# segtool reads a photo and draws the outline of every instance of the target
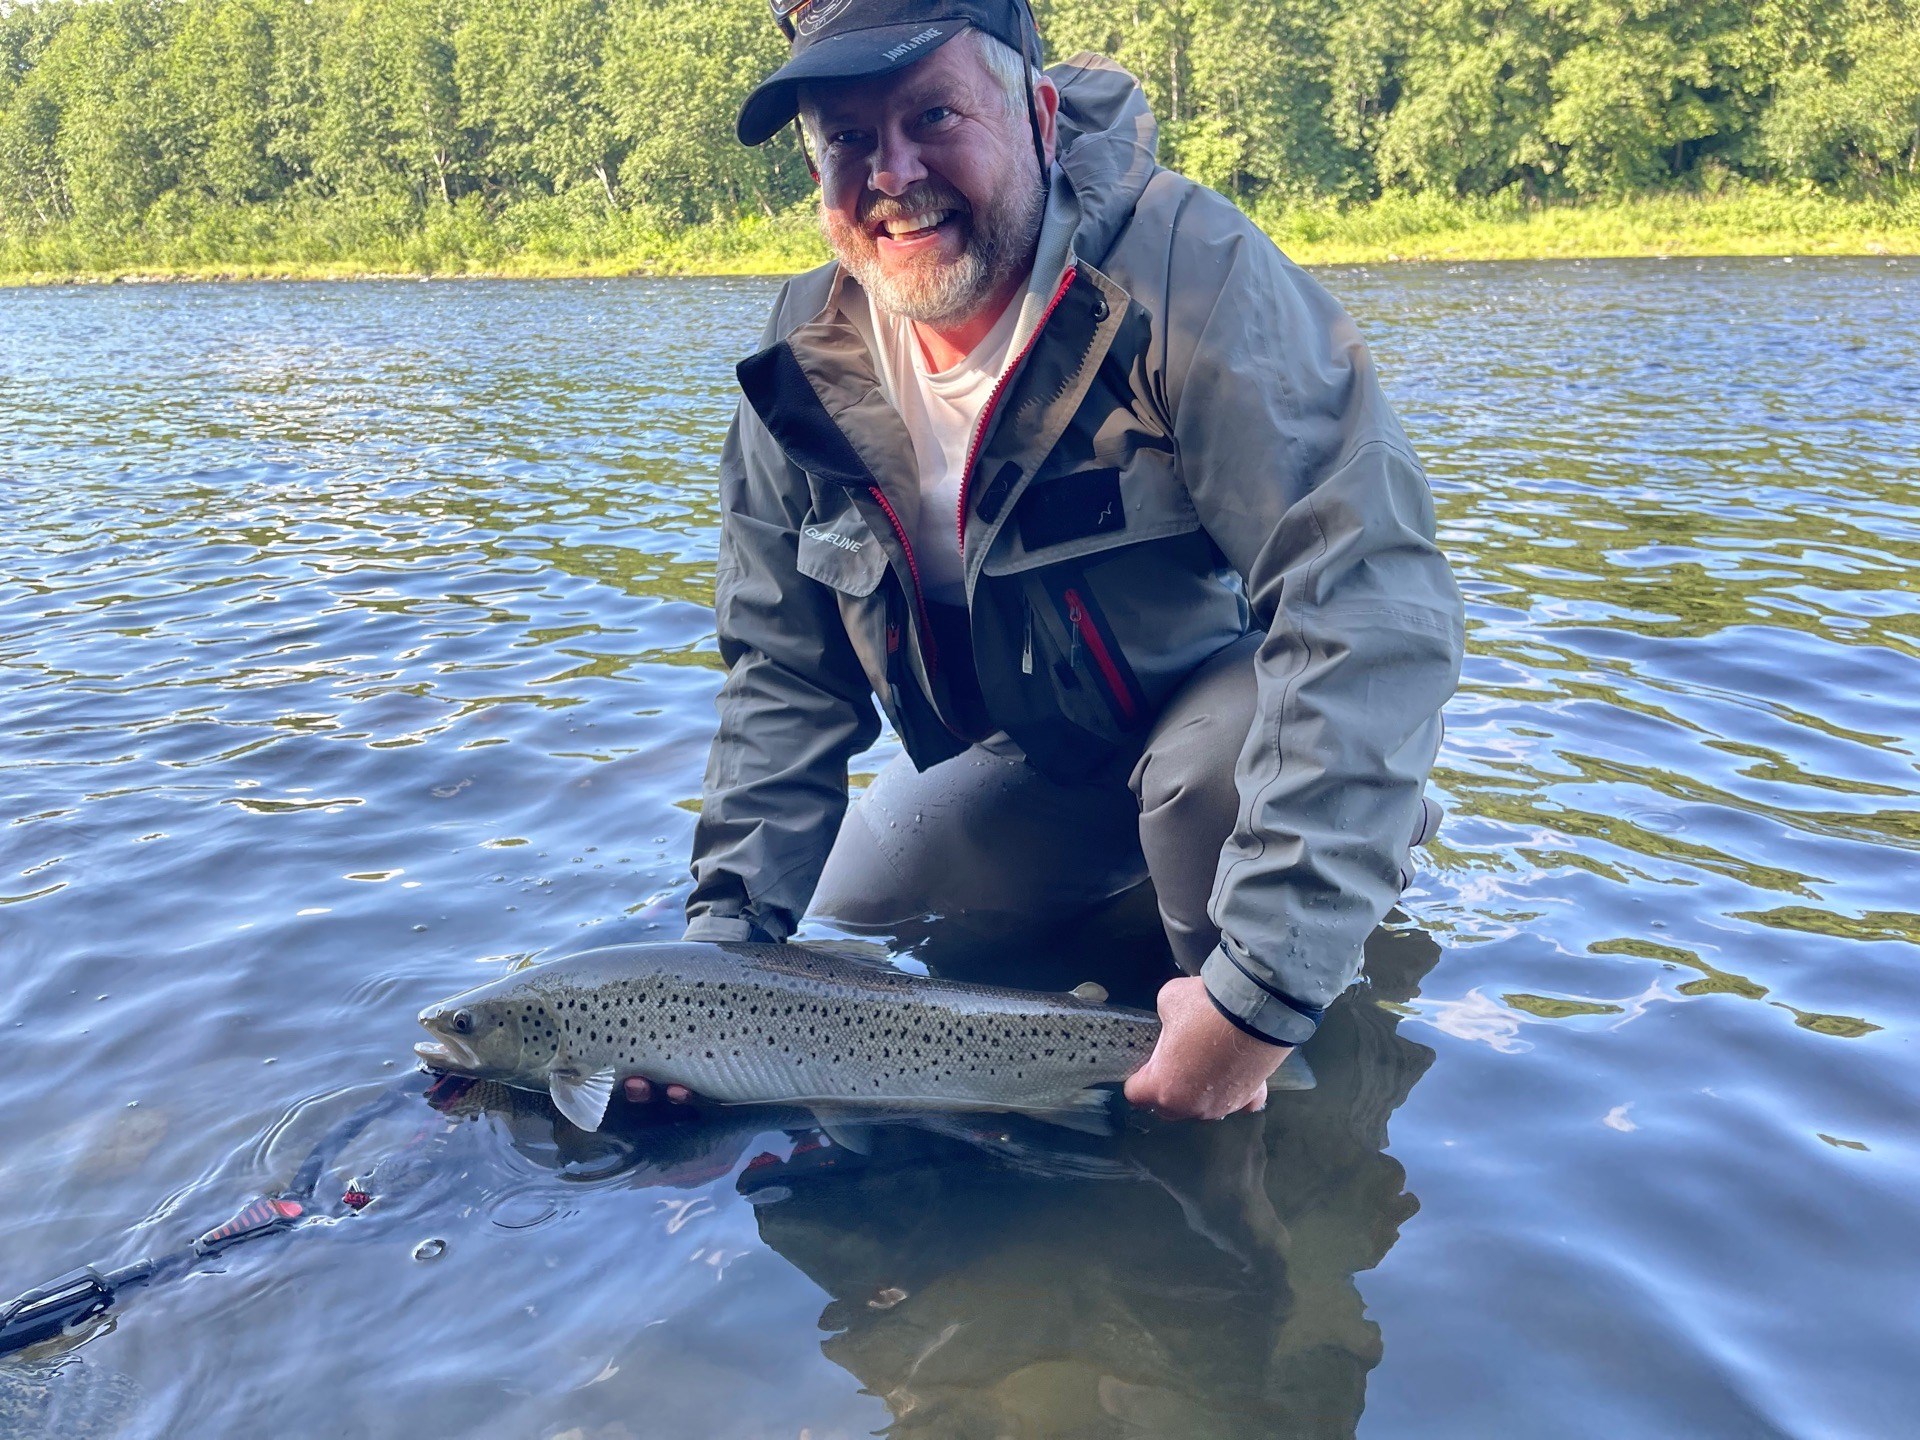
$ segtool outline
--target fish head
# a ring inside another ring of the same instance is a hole
[[[487,986],[462,994],[422,1010],[417,1018],[433,1039],[416,1043],[414,1052],[432,1069],[507,1081],[543,1075],[558,1052],[560,1025],[540,995],[521,987]]]

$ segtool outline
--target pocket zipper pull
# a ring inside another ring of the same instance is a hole
[[[1070,644],[1068,662],[1071,667],[1077,669],[1080,660],[1082,612],[1076,599],[1070,598],[1068,604],[1068,614],[1070,637]]]
[[[1024,634],[1021,667],[1023,675],[1032,676],[1034,669],[1033,614],[1031,602],[1023,598]]]

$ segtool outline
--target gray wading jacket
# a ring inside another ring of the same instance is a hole
[[[1461,600],[1439,549],[1429,489],[1349,317],[1224,198],[1155,164],[1156,125],[1134,80],[1110,61],[1084,54],[1050,71],[1062,94],[1060,146],[1034,273],[1014,341],[1015,360],[982,419],[950,543],[962,543],[975,665],[989,714],[1044,772],[1067,781],[1128,763],[1166,699],[1200,663],[1257,627],[1257,717],[1236,765],[1239,820],[1220,858],[1210,910],[1224,937],[1201,973],[1216,1004],[1244,1027],[1274,1041],[1299,1042],[1357,971],[1363,941],[1394,900],[1464,643]],[[727,678],[694,842],[691,938],[785,937],[807,907],[846,806],[847,760],[877,737],[874,694],[920,769],[961,753],[947,658],[935,651],[904,515],[920,502],[912,441],[878,384],[867,303],[852,279],[830,264],[786,284],[760,351],[737,366],[744,399],[723,451],[716,614]]]

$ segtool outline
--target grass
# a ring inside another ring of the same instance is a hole
[[[1920,191],[1895,199],[1853,200],[1817,193],[1745,187],[1716,196],[1660,195],[1581,205],[1530,206],[1513,197],[1462,200],[1435,196],[1390,195],[1362,206],[1299,208],[1258,216],[1267,232],[1295,259],[1305,264],[1738,255],[1920,255]]]
[[[380,276],[784,275],[826,258],[808,206],[689,227],[667,224],[642,212],[613,212],[564,199],[523,203],[491,216],[475,201],[421,211],[408,200],[241,207],[192,213],[161,207],[138,226],[90,228],[75,224],[0,237],[0,284],[149,279],[342,278]],[[1470,199],[1395,194],[1361,205],[1260,209],[1255,216],[1286,252],[1303,264],[1729,255],[1920,255],[1920,191],[1891,199],[1847,199],[1819,193],[1744,186],[1716,196],[1660,195],[1603,203],[1537,206],[1513,197]]]
[[[787,275],[819,263],[826,253],[808,208],[694,226],[666,224],[644,212],[612,212],[557,200],[523,203],[491,216],[474,200],[421,210],[406,200],[240,207],[186,214],[152,213],[137,227],[85,227],[74,223],[19,235],[0,231],[0,283],[22,284],[161,279],[359,278],[389,276],[589,277],[623,275]]]

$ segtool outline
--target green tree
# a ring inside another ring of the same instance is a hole
[[[272,16],[255,0],[188,0],[163,59],[170,111],[179,125],[179,184],[229,204],[268,199],[284,187],[284,176],[271,151]]]
[[[224,226],[248,206],[361,235],[460,234],[495,221],[520,236],[558,225],[656,228],[786,209],[811,191],[800,147],[783,139],[750,151],[734,142],[732,121],[743,92],[784,57],[784,41],[755,0],[0,0],[0,233],[58,230],[104,238],[191,231],[197,215]],[[1039,16],[1054,59],[1084,48],[1111,55],[1138,75],[1161,122],[1161,159],[1257,208],[1370,196],[1389,188],[1452,195],[1611,196],[1754,177],[1880,194],[1905,193],[1920,167],[1920,0],[1305,0],[1039,0]]]
[[[44,52],[71,14],[72,5],[63,3],[0,10],[0,229],[24,230],[33,226],[48,226],[72,217],[72,206],[59,143],[63,107],[53,81],[41,65]]]
[[[1657,185],[1680,174],[1701,143],[1738,134],[1746,119],[1744,88],[1733,61],[1741,51],[1746,10],[1711,0],[1589,0],[1571,14],[1570,29],[1579,40],[1553,64],[1550,77],[1554,103],[1544,119],[1543,134],[1560,150],[1559,165],[1568,186],[1577,194],[1620,194]]]
[[[669,219],[700,220],[757,209],[770,212],[806,193],[809,182],[797,148],[779,138],[753,150],[738,145],[733,128],[737,106],[755,77],[771,72],[784,57],[785,47],[767,12],[756,5],[714,5],[708,0],[657,0],[647,5],[627,4],[615,11],[605,47],[605,96],[614,126],[630,146],[618,170],[621,186],[636,202]]]
[[[1920,16],[1903,15],[1890,6],[1862,14],[1867,7],[1854,5],[1846,29],[1795,48],[1792,67],[1781,76],[1776,97],[1761,125],[1765,156],[1784,177],[1829,184],[1914,176],[1920,160]]]
[[[34,70],[45,85],[42,114],[49,102],[59,121],[54,148],[74,218],[99,230],[125,229],[178,182],[181,129],[175,98],[162,79],[160,60],[178,10],[166,0],[104,0],[74,7],[67,21],[52,34]]]
[[[1565,29],[1553,7],[1532,2],[1490,4],[1472,0],[1440,0],[1404,34],[1396,101],[1380,125],[1377,163],[1382,180],[1458,194],[1492,194],[1517,183],[1537,192],[1557,167],[1557,158],[1541,127],[1552,100],[1551,76],[1554,60],[1566,47]]]
[[[595,186],[609,208],[619,204],[618,175],[631,143],[615,122],[606,86],[603,52],[613,20],[608,0],[506,0],[472,10],[457,33],[454,75],[462,98],[462,119],[476,150],[488,157],[488,186],[508,194],[559,193],[581,183]]]

